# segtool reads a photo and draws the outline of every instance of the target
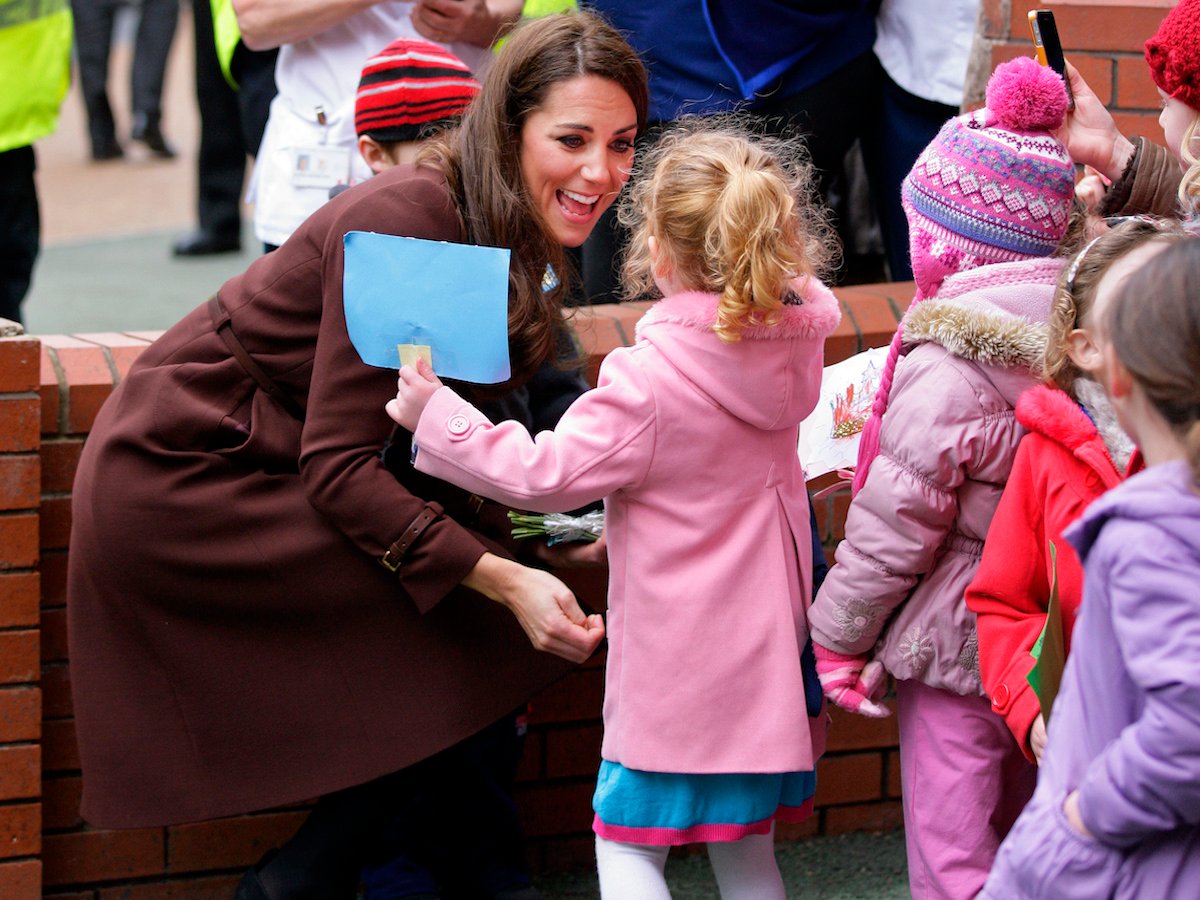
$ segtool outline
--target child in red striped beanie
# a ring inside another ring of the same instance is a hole
[[[398,39],[367,60],[362,71],[355,102],[355,124],[360,154],[375,174],[396,165],[412,162],[421,141],[457,124],[464,110],[479,92],[480,86],[465,63],[450,51],[436,44],[416,39]]]

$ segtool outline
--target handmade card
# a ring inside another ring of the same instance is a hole
[[[399,368],[401,345],[428,356],[437,375],[467,382],[490,384],[506,381],[511,375],[508,347],[508,288],[509,250],[364,232],[349,232],[344,237],[345,256],[343,286],[345,316],[350,339],[364,363],[383,368]]]
[[[1027,676],[1027,680],[1037,695],[1045,724],[1049,724],[1052,707],[1058,693],[1065,666],[1066,654],[1057,580],[1056,548],[1052,540],[1049,544],[1052,572],[1052,577],[1048,601],[1046,623],[1030,653],[1037,662]]]
[[[814,410],[800,425],[799,452],[806,476],[810,480],[836,470],[853,468],[856,464],[861,432],[872,405],[888,349],[884,347],[866,350],[841,362],[824,367],[820,397]]]

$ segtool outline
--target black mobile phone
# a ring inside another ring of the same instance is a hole
[[[1068,109],[1074,109],[1074,102],[1065,68],[1065,59],[1053,12],[1049,10],[1033,10],[1027,13],[1038,59],[1041,64],[1049,66],[1063,78],[1068,98]]]

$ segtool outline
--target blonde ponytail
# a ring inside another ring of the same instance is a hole
[[[775,138],[754,135],[729,117],[684,121],[664,134],[641,162],[618,216],[632,236],[622,270],[626,297],[644,297],[653,293],[654,272],[648,249],[649,237],[655,236],[659,250],[658,264],[669,269],[684,288],[720,295],[714,331],[724,340],[736,341],[745,327],[773,324],[793,279],[805,276],[820,277],[837,248],[823,210],[814,202],[812,168],[794,148]]]

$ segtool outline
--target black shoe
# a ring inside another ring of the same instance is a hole
[[[270,897],[261,883],[258,876],[258,867],[256,866],[246,871],[237,885],[233,900],[270,900]]]
[[[93,143],[91,153],[92,160],[96,162],[101,162],[124,158],[124,150],[114,137],[105,141]]]
[[[492,900],[544,900],[543,896],[537,889],[532,886],[524,886],[526,887],[515,888],[504,890],[494,894]]]
[[[220,235],[202,230],[197,230],[178,239],[172,246],[172,255],[179,257],[192,257],[241,252],[240,236],[236,234],[228,235]]]
[[[131,134],[131,140],[144,144],[155,156],[165,159],[170,159],[176,156],[175,150],[167,144],[157,122],[137,116]]]

